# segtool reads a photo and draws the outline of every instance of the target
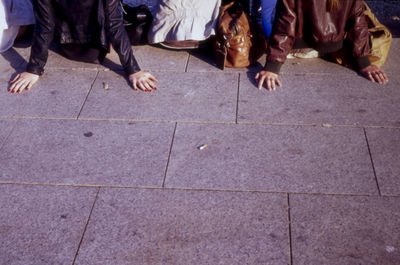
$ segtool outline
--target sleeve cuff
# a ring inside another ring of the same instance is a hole
[[[263,70],[275,73],[275,74],[279,74],[281,68],[283,64],[279,62],[266,62],[265,67],[264,65]]]
[[[365,57],[356,58],[356,64],[358,68],[358,69],[362,69],[370,65],[371,64],[368,56],[363,56]]]
[[[141,71],[140,67],[137,65],[133,66],[130,66],[125,68],[124,71],[128,77],[130,75],[138,72]]]
[[[26,68],[26,72],[27,72],[41,76],[42,74],[43,76],[44,70],[43,68],[42,68],[28,63],[27,67]]]

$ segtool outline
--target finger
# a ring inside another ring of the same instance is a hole
[[[389,80],[386,74],[384,73],[381,74],[383,75],[385,82],[385,84],[389,82]]]
[[[368,72],[367,75],[368,79],[373,82],[376,82],[374,78],[375,77],[373,77],[371,72]]]
[[[271,80],[269,77],[266,82],[268,90],[272,90],[270,91],[274,90],[272,88]]]
[[[24,91],[28,85],[28,81],[26,81],[20,86],[19,87],[19,88],[17,92],[18,93],[20,93]]]
[[[378,74],[380,78],[381,79],[383,84],[387,83],[387,78],[384,74],[383,72],[379,72]]]
[[[260,75],[258,72],[255,76],[255,79],[258,80]]]
[[[25,85],[24,85],[25,83],[21,83],[23,84],[19,84],[14,91],[14,93],[20,93],[20,91],[21,91],[23,87],[25,87]]]
[[[261,75],[259,76],[258,85],[258,89],[261,90],[263,86],[265,80],[265,76]]]
[[[146,92],[147,89],[146,88],[142,80],[140,80],[139,79],[138,84],[139,89],[145,92]]]
[[[15,83],[14,83],[9,87],[8,92],[11,92],[12,94],[12,90],[13,91],[15,87]]]
[[[25,89],[28,91],[31,89],[34,84],[33,82],[29,82]]]
[[[151,76],[150,74],[149,79],[154,82],[158,82],[158,78],[157,80],[152,74]]]
[[[20,74],[17,74],[13,80],[9,82],[11,83],[9,84],[12,84],[16,82],[20,76]]]
[[[377,72],[376,74],[376,78],[377,77],[380,84],[384,84],[385,82],[385,80],[383,76],[380,72]]]
[[[281,81],[277,78],[276,78],[275,82],[280,88],[282,85]]]
[[[157,90],[158,88],[155,83],[156,82],[154,82],[150,80],[148,82],[151,87],[153,90]]]
[[[137,81],[138,80],[134,79],[132,81],[133,88],[136,92],[138,90]]]
[[[19,89],[20,85],[21,87],[23,83],[23,81],[19,80],[19,81],[13,84],[13,88],[11,89],[11,93],[16,93]]]
[[[382,84],[383,83],[383,79],[382,81],[378,72],[373,72],[372,74],[376,82],[379,82],[377,83]]]
[[[275,83],[275,79],[270,78],[272,79],[270,80],[271,82],[271,87],[274,92],[276,89]]]
[[[155,85],[151,80],[147,80],[146,82],[150,87],[152,90],[154,89]]]
[[[151,92],[152,90],[151,86],[149,85],[147,81],[142,81],[142,85],[144,86],[146,92]]]
[[[385,72],[382,72],[382,76],[383,75],[386,82],[386,84],[389,80],[388,77]]]
[[[154,83],[150,81],[149,80],[150,85],[153,90],[157,90],[157,86],[154,84],[156,83]]]

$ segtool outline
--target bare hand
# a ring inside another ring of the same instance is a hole
[[[39,75],[34,74],[26,72],[17,75],[10,83],[11,84],[8,90],[10,92],[14,94],[15,93],[19,93],[25,90],[30,90],[35,83],[39,80]]]
[[[277,74],[267,71],[263,70],[256,74],[255,78],[258,83],[258,89],[260,89],[261,90],[263,86],[267,88],[268,90],[272,90],[272,91],[276,90],[276,86],[277,86],[281,87],[281,83],[279,79]],[[264,83],[265,81],[265,85]]]
[[[385,84],[389,81],[387,76],[383,70],[382,70],[377,66],[371,64],[371,65],[368,66],[360,70],[360,74],[367,78],[368,79],[373,82],[377,82],[380,84]]]
[[[143,71],[139,71],[139,72],[129,75],[129,80],[131,83],[135,91],[136,90],[141,89],[141,90],[146,92],[150,92],[154,90],[157,90],[157,87],[155,83],[159,81],[152,75],[148,72]]]

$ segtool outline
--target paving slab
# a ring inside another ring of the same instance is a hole
[[[0,118],[0,152],[6,138],[10,135],[10,134],[17,121],[15,120],[1,120]]]
[[[280,192],[304,192],[327,193],[356,194],[377,194],[377,188],[365,138],[362,129],[354,128],[291,127],[283,126],[235,125],[178,124],[175,137],[166,179],[166,187],[269,191]],[[203,150],[199,150],[202,145],[208,145]]]
[[[289,256],[286,196],[273,194],[180,191],[166,190],[138,190],[102,189],[97,201],[76,261],[75,265],[106,264],[248,264],[289,264]]]
[[[28,49],[20,49],[13,47],[6,51],[7,52],[0,53],[0,68],[1,70],[11,68],[15,69],[22,68],[25,64],[26,66],[26,59],[28,55]]]
[[[153,73],[158,80],[158,90],[150,93],[146,93],[141,91],[135,91],[129,87],[127,82],[124,77],[113,72],[100,72],[100,73],[86,102],[80,117],[85,118],[120,119],[145,120],[190,121],[225,122],[234,122],[236,118],[237,92],[238,86],[238,76],[234,74],[194,73],[162,72]],[[105,82],[109,87],[108,91],[104,89]]]
[[[189,55],[188,52],[180,50],[170,50],[161,48],[156,46],[148,45],[142,45],[138,46],[132,46],[133,51],[136,58],[141,69],[151,71],[172,71],[185,72],[188,59]],[[117,53],[113,50],[107,55],[106,59],[105,66],[111,69],[117,70],[121,69],[119,58]]]
[[[384,195],[400,195],[400,129],[385,129],[381,128],[377,129],[373,129],[367,128],[367,135],[371,151],[371,153],[381,193]]]
[[[0,89],[0,93],[3,93],[8,91],[9,83],[17,74],[22,72],[25,70],[18,61],[18,59],[10,59],[10,62],[5,63],[7,62],[2,63],[2,57],[5,54],[0,54],[0,80],[1,84]],[[10,50],[9,49],[6,53],[10,52]],[[0,97],[0,102],[2,102],[2,100]],[[1,105],[0,108],[1,110]]]
[[[165,123],[160,124],[152,123],[137,123],[98,121],[91,121],[23,120],[14,130],[13,134],[4,146],[0,153],[0,182],[10,182],[17,183],[21,182],[38,183],[77,184],[106,185],[133,186],[139,185],[148,186],[161,186],[163,181],[165,171],[175,124]]]
[[[97,75],[97,71],[52,70],[46,71],[37,84],[28,92],[24,92],[20,94],[12,94],[7,91],[9,86],[8,82],[14,74],[14,70],[10,69],[6,73],[0,76],[1,85],[0,92],[0,116],[7,117],[23,116],[30,117],[65,118],[77,118],[88,93]]]
[[[92,188],[83,188],[13,185],[0,185],[0,205],[2,210],[0,212],[0,264],[15,265],[37,265],[72,264],[75,255],[85,227],[86,221],[89,215],[96,193],[96,189]]]
[[[317,74],[313,75],[295,74],[297,75],[285,75],[281,77],[283,87],[274,91],[258,90],[250,77],[240,77],[240,90],[238,110],[238,122],[278,123],[289,124],[320,124],[324,123],[345,125],[382,126],[400,126],[400,109],[397,104],[400,100],[400,78],[393,75],[387,85],[379,85],[357,75],[339,75],[334,78],[330,75]]]
[[[400,62],[400,38],[393,38],[392,41],[388,56],[386,61],[382,68],[388,75],[389,79],[390,80],[397,75],[400,71],[400,66],[399,68]],[[400,12],[399,15],[400,17]]]
[[[290,195],[291,227],[293,263],[297,265],[317,265],[324,264],[335,265],[352,264],[375,265],[395,265],[400,264],[400,198],[366,197],[316,196],[303,195]]]

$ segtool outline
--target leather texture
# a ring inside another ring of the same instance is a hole
[[[270,41],[267,53],[267,62],[264,68],[266,70],[279,73],[280,65],[284,63],[288,54],[292,48],[296,39],[303,39],[310,46],[322,53],[329,53],[334,52],[342,48],[344,38],[346,35],[352,47],[351,55],[354,60],[359,62],[359,66],[368,64],[368,56],[370,49],[368,27],[366,16],[364,15],[365,9],[364,1],[360,0],[352,0],[340,1],[340,6],[337,10],[330,12],[327,11],[327,0],[282,0],[278,2],[274,29]]]
[[[215,51],[217,55],[217,63],[219,68],[227,67],[236,68],[246,67],[250,65],[251,57],[250,52],[252,45],[252,35],[250,29],[250,24],[247,16],[243,9],[235,5],[235,1],[220,7],[220,11],[217,28],[217,34],[215,47]]]
[[[36,21],[31,51],[31,54],[27,68],[28,72],[41,75],[48,58],[48,49],[52,41],[62,44],[87,44],[107,52],[109,51],[109,44],[111,43],[118,54],[122,65],[127,75],[130,74],[141,70],[140,69],[134,57],[127,34],[123,26],[123,21],[120,9],[120,0],[114,0],[33,0],[33,7]]]
[[[142,45],[148,43],[147,38],[148,31],[153,19],[152,13],[149,8],[145,5],[140,5],[135,7],[131,7],[128,5],[122,4],[124,21],[124,25],[129,37],[130,41],[132,45]]]

